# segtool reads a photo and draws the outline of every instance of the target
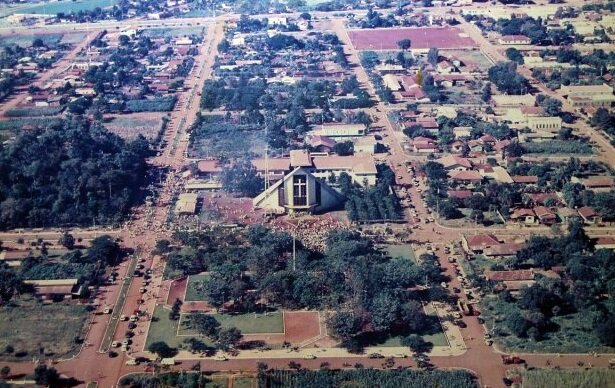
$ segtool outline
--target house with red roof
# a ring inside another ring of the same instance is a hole
[[[545,225],[550,225],[554,224],[557,220],[557,216],[552,210],[545,206],[537,206],[533,208],[534,212],[541,223]]]
[[[467,253],[472,254],[478,254],[483,253],[483,251],[492,247],[500,245],[501,243],[497,237],[491,234],[477,234],[475,235],[462,235],[461,242],[462,242],[462,246]]]
[[[586,224],[596,224],[601,222],[602,220],[600,216],[593,208],[588,206],[585,206],[578,209],[578,213],[583,220]]]
[[[513,210],[509,217],[512,222],[527,225],[532,225],[536,224],[536,216],[535,212],[531,209],[525,208],[519,208]]]

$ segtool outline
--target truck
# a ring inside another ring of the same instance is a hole
[[[175,365],[176,362],[174,358],[162,358],[161,363],[161,365],[166,365],[170,366]]]
[[[525,362],[526,361],[517,356],[513,355],[501,355],[502,361],[504,365],[517,364],[524,364]]]

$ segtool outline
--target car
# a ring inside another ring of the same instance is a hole
[[[226,361],[229,359],[224,355],[216,355],[215,358],[215,360],[220,361]]]
[[[492,336],[488,333],[485,333],[484,336],[485,339],[490,339],[491,337]]]
[[[441,286],[444,288],[447,288],[447,283],[445,282],[441,282]]]
[[[125,346],[127,346],[131,344],[132,341],[130,339],[126,338],[122,341],[122,345]]]
[[[111,345],[111,347],[115,347],[113,348],[121,346],[120,342],[118,341],[113,341]]]
[[[137,324],[134,322],[130,322],[129,321],[128,328],[132,330],[133,329],[137,327]]]
[[[368,355],[368,358],[373,359],[380,359],[385,357],[382,354],[378,353],[372,353]]]
[[[462,291],[457,287],[453,287],[453,292],[455,293],[459,293]]]
[[[139,318],[135,315],[131,315],[129,319],[131,323],[132,322],[136,322],[138,319]]]
[[[455,325],[459,326],[457,327],[466,328],[467,326],[467,324],[462,320],[456,320],[455,322],[454,320]]]
[[[122,345],[121,350],[123,352],[127,352],[129,348],[129,346],[127,345]]]
[[[317,357],[313,354],[307,354],[302,357],[305,359],[316,359]]]
[[[392,357],[397,358],[407,358],[407,355],[402,353],[396,353],[392,355],[394,356]]]
[[[397,178],[399,180],[403,179],[404,178],[400,175],[398,175]]]
[[[457,313],[456,311],[452,313],[453,317],[457,319],[461,319],[462,317],[462,316],[458,311]]]
[[[485,323],[485,320],[481,317],[480,316],[478,317],[477,318],[478,323],[483,324]]]
[[[485,339],[485,344],[488,346],[492,346],[493,344],[493,340],[489,339],[487,339],[486,341]]]
[[[128,317],[125,315],[121,315],[119,319],[120,321],[124,321],[128,320]]]

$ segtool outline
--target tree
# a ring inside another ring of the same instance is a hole
[[[196,315],[192,315],[190,319],[190,327],[198,332],[202,336],[210,338],[215,340],[218,336],[220,329],[220,324],[213,316],[204,314],[198,314]]]
[[[561,114],[562,110],[562,103],[560,100],[553,98],[549,97],[545,97],[540,103],[540,105],[544,111],[544,112],[550,116],[558,116]]]
[[[439,52],[437,48],[432,47],[432,48],[429,49],[427,57],[427,61],[433,66],[436,66],[438,62],[439,56]]]
[[[25,290],[25,286],[20,277],[14,271],[10,269],[6,263],[0,263],[0,302],[5,303],[11,300],[15,294]]]
[[[488,71],[489,80],[497,86],[502,93],[517,95],[525,93],[529,90],[529,83],[524,77],[517,73],[517,64],[514,62],[499,62],[491,67]]]
[[[413,352],[418,353],[425,353],[429,352],[432,348],[433,344],[424,340],[421,336],[414,334],[410,335],[402,338],[400,342],[404,346],[410,348]]]
[[[73,235],[67,232],[65,232],[60,238],[58,242],[60,244],[70,250],[74,249],[75,243],[75,239]]]
[[[397,44],[401,51],[407,51],[411,46],[411,40],[409,39],[403,39],[399,41],[398,40]]]
[[[171,250],[171,243],[169,240],[165,239],[161,239],[156,242],[155,248],[155,252],[158,254],[162,254],[169,253]]]
[[[148,351],[157,354],[161,358],[167,358],[174,357],[177,353],[177,349],[170,347],[165,341],[161,341],[151,343],[148,347]]]
[[[9,366],[5,366],[0,369],[0,376],[5,379],[10,375],[11,368]]]
[[[335,153],[341,156],[353,155],[354,151],[354,144],[350,141],[346,141],[344,142],[340,142],[335,144],[333,149]]]
[[[264,187],[264,180],[257,175],[256,167],[252,165],[251,161],[246,159],[237,161],[229,167],[225,167],[221,176],[221,182],[223,187],[227,192],[236,193],[242,196],[253,197],[260,193]]]
[[[239,343],[242,338],[242,334],[240,330],[234,327],[229,328],[224,328],[219,331],[218,336],[216,343],[219,348],[225,351],[227,351],[235,347]]]
[[[519,50],[515,48],[511,47],[506,50],[506,54],[507,58],[514,62],[518,64],[524,64],[524,60],[523,56]]]
[[[172,320],[179,320],[181,311],[182,301],[178,298],[176,298],[169,313],[169,319]]]

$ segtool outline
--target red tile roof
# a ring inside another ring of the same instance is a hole
[[[487,278],[492,281],[513,281],[534,280],[534,272],[531,270],[512,270],[508,271],[487,271]]]
[[[478,171],[471,170],[469,171],[462,171],[455,173],[451,175],[451,178],[455,180],[470,181],[481,181],[482,177]]]

